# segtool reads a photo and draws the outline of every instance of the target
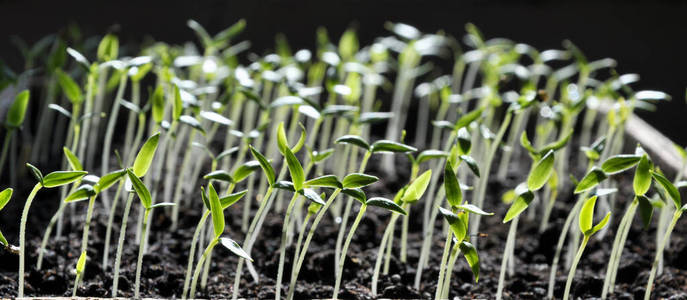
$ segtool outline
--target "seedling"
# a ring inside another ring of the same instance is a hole
[[[2,152],[0,155],[0,175],[1,177],[4,165],[6,160],[11,140],[15,130],[19,129],[23,124],[30,95],[28,90],[24,90],[18,94],[7,112],[5,124],[6,132],[2,148]]]
[[[10,200],[13,192],[13,188],[7,188],[0,192],[0,210],[5,207],[5,206]],[[10,249],[13,247],[7,240],[0,230],[0,244],[6,249]]]

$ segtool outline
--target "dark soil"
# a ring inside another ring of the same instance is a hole
[[[70,296],[82,230],[80,223],[86,210],[85,202],[74,205],[78,217],[64,229],[67,234],[50,242],[42,271],[35,270],[38,249],[45,226],[57,207],[57,191],[40,191],[29,215],[26,287],[27,296]],[[570,190],[560,193],[549,227],[542,235],[538,233],[538,218],[530,219],[525,211],[520,222],[515,250],[515,275],[507,279],[505,299],[544,299],[547,291],[549,268],[557,239],[567,213],[575,199]],[[483,218],[481,230],[486,236],[472,238],[478,245],[481,261],[480,283],[475,283],[471,272],[464,260],[459,259],[452,276],[451,295],[467,298],[492,299],[496,291],[500,264],[509,224],[502,224],[501,219],[508,207],[500,202],[501,194],[524,179],[522,170],[528,169],[530,161],[524,157],[512,166],[507,182],[490,182],[485,210],[495,212],[495,216]],[[143,258],[141,293],[147,297],[174,298],[181,294],[191,237],[200,215],[199,211],[183,211],[179,231],[169,232],[170,221],[161,208],[153,217],[148,253]],[[429,268],[424,271],[420,291],[411,288],[421,245],[422,210],[424,202],[417,203],[411,216],[408,257],[409,263],[403,265],[395,256],[391,262],[390,274],[380,277],[379,296],[385,298],[433,298],[445,236],[436,233]],[[358,229],[349,250],[340,298],[371,299],[370,282],[378,245],[389,216],[388,212],[371,207]],[[339,228],[329,214],[322,222],[312,242],[297,285],[295,299],[331,297],[334,278],[334,245]],[[572,292],[577,297],[587,298],[600,297],[603,279],[616,228],[631,191],[630,177],[619,177],[620,191],[613,221],[607,234],[600,240],[594,238],[590,243],[579,265]],[[633,299],[642,297],[655,249],[655,228],[643,230],[637,217],[627,242],[618,274],[617,287],[611,299]],[[274,296],[280,232],[283,215],[272,211],[268,217],[251,253],[261,280],[255,284],[245,268],[240,288],[241,297],[266,299]],[[687,299],[687,245],[685,221],[681,220],[676,227],[671,246],[666,252],[666,269],[655,281],[654,295],[656,299]],[[112,283],[112,269],[101,265],[107,213],[98,202],[89,244],[89,259],[83,284],[77,293],[81,296],[109,297]],[[198,291],[198,298],[226,298],[231,296],[237,258],[222,247],[215,247],[207,289]],[[132,297],[138,247],[135,234],[137,211],[132,210],[120,281],[120,296]],[[20,212],[32,181],[26,177],[10,203],[0,214],[0,227],[10,241],[16,243]],[[5,251],[0,251],[0,297],[16,296],[18,257]],[[227,235],[243,244],[243,234],[239,230],[244,199],[226,211]],[[400,182],[386,182],[382,176],[382,183],[368,189],[368,194],[391,197],[391,189],[401,186]],[[559,268],[555,292],[556,297],[562,297],[567,271]],[[291,246],[287,249],[284,284],[281,294],[285,296],[293,250]],[[114,260],[117,231],[113,232],[110,265]],[[407,170],[405,159],[399,156],[397,160],[400,169]],[[369,168],[374,175],[377,164],[373,157]],[[437,222],[436,232],[441,232],[441,223]],[[119,214],[116,219],[117,229],[120,222]],[[401,247],[396,242],[394,253]],[[337,201],[348,201],[341,196]],[[199,198],[194,194],[185,197]],[[200,208],[200,198],[195,205]]]

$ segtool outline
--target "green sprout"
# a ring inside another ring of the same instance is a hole
[[[6,132],[0,156],[0,175],[1,175],[7,156],[11,140],[15,131],[21,127],[24,121],[30,95],[28,90],[24,90],[18,94],[7,112],[5,124]]]

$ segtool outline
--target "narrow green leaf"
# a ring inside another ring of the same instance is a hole
[[[365,193],[359,188],[343,188],[342,193],[354,198],[363,204],[365,204],[367,199]]]
[[[459,129],[467,126],[474,121],[478,119],[481,115],[483,111],[483,107],[474,110],[460,117],[460,118],[456,123],[454,127],[454,130],[459,130]]]
[[[68,149],[67,147],[63,147],[63,151],[73,171],[83,171],[82,163],[80,161],[73,152]]]
[[[641,158],[635,170],[635,173],[633,181],[633,188],[636,195],[644,195],[649,189],[651,185],[652,180],[651,173],[652,166],[650,160],[649,162],[648,157],[645,153]]]
[[[222,237],[221,239],[220,237],[220,243],[230,251],[238,256],[248,260],[253,261],[253,259],[242,249],[240,245],[231,239]]]
[[[277,133],[277,143],[279,151],[284,155],[285,155],[285,149],[289,147],[283,122],[282,122],[278,124]]]
[[[160,202],[162,203],[157,203],[151,206],[150,209],[152,209],[162,207],[169,207],[177,205],[175,203],[167,202]]]
[[[207,195],[203,186],[200,187],[201,191],[201,198],[205,207],[207,210],[211,210],[210,203],[208,199]]]
[[[117,170],[109,173],[101,177],[98,181],[95,188],[97,193],[99,193],[105,190],[113,185],[127,174],[126,169],[120,169],[122,170]]]
[[[340,188],[338,189],[344,188],[342,184],[335,175],[325,175],[306,181],[304,184],[305,187],[319,187]]]
[[[445,192],[449,205],[453,207],[461,204],[463,200],[462,197],[462,192],[460,188],[460,184],[458,179],[456,175],[453,171],[451,162],[447,161],[445,165],[444,172],[444,184]]]
[[[583,234],[588,235],[588,234],[592,228],[594,213],[594,209],[597,198],[597,196],[592,196],[585,201],[579,213],[579,226],[580,230]]]
[[[433,150],[429,149],[431,150],[425,150],[420,153],[416,158],[417,165],[418,164],[420,164],[424,162],[429,160],[436,159],[444,158],[448,157],[448,153],[444,151],[437,150]]]
[[[478,282],[479,278],[480,270],[480,263],[479,256],[474,245],[466,241],[461,241],[459,246],[462,253],[468,263],[475,278],[475,282]]]
[[[152,97],[152,117],[156,124],[160,124],[164,118],[164,107],[165,109],[164,93],[161,85],[158,85],[154,91]]]
[[[223,211],[220,199],[213,185],[210,183],[208,186],[208,198],[210,205],[213,224],[213,228],[215,236],[215,238],[219,238],[219,237],[224,231],[225,227],[225,223]]]
[[[173,120],[179,120],[182,114],[183,110],[183,103],[181,97],[180,91],[178,86],[174,84],[174,98],[172,102],[173,111]]]
[[[76,265],[76,273],[78,274],[82,274],[85,269],[85,267],[87,259],[87,251],[83,251],[80,255]]]
[[[454,213],[442,207],[439,207],[439,212],[449,224],[452,232],[456,239],[460,241],[464,240],[467,234],[467,225],[461,217]],[[460,213],[463,214],[465,213]]]
[[[530,191],[535,191],[539,189],[544,186],[549,179],[554,169],[554,154],[553,150],[549,150],[549,152],[537,162],[533,169],[530,173],[527,180],[527,186]]]
[[[250,175],[261,167],[260,162],[256,160],[246,162],[240,166],[234,171],[233,176],[234,179],[237,183],[242,181]]]
[[[284,147],[284,154],[294,187],[297,191],[302,190],[305,179],[304,171],[301,164],[289,147]]]
[[[681,197],[679,192],[675,186],[662,174],[657,172],[652,172],[652,176],[663,188],[667,193],[671,199],[672,199],[676,209],[677,210],[681,209],[682,204],[681,203]]]
[[[471,156],[465,155],[460,155],[459,157],[461,161],[465,162],[468,166],[469,168],[475,176],[480,177],[480,172],[479,167],[477,163]]]
[[[366,150],[367,150],[371,149],[369,143],[365,141],[362,137],[355,135],[345,135],[336,139],[335,142],[337,144],[349,144],[357,146]]]
[[[234,180],[231,175],[227,172],[223,170],[217,170],[209,173],[203,176],[203,179],[208,180],[216,180],[228,182],[234,182]]]
[[[63,91],[69,100],[74,104],[79,104],[83,102],[83,96],[81,88],[78,85],[71,77],[61,70],[57,68],[56,73],[58,81]]]
[[[249,145],[251,152],[255,159],[259,162],[261,167],[263,171],[267,177],[268,182],[271,186],[275,184],[276,177],[275,172],[272,166],[268,160],[256,149],[251,145],[250,146]]]
[[[103,38],[98,46],[97,51],[97,56],[100,61],[109,61],[117,58],[118,56],[119,43],[118,39],[115,35],[111,34],[106,34]]]
[[[372,197],[374,198],[369,198],[365,203],[366,205],[379,207],[395,212],[399,213],[403,215],[407,215],[407,212],[400,206],[391,200],[381,197]]]
[[[569,129],[567,134],[557,141],[555,141],[542,147],[538,152],[540,154],[544,154],[549,152],[550,151],[554,151],[558,150],[562,148],[567,144],[571,137],[573,133],[573,129]]]
[[[26,163],[26,165],[31,171],[33,176],[43,185],[44,179],[44,178],[40,170],[31,164],[30,163]]]
[[[532,145],[527,135],[527,132],[525,131],[524,130],[520,138],[520,143],[522,146],[522,147],[526,149],[529,153],[534,154],[538,153],[538,152]]]
[[[638,201],[639,210],[643,225],[644,225],[644,229],[648,229],[649,226],[653,215],[654,209],[650,199],[643,195],[640,195],[636,196],[636,201]]]
[[[6,247],[10,246],[9,245],[8,241],[6,239],[0,230],[0,244],[1,244]]]
[[[153,160],[154,155],[158,145],[160,133],[158,132],[153,135],[147,139],[147,140],[138,152],[133,164],[133,171],[136,176],[141,177],[145,176]]]
[[[24,90],[16,96],[14,101],[8,110],[6,118],[6,123],[9,127],[13,128],[17,128],[21,126],[24,120],[27,107],[29,100],[29,90]]]
[[[138,196],[142,204],[145,209],[150,209],[152,204],[152,198],[150,193],[138,176],[130,169],[127,169],[127,173],[130,180],[132,184],[133,189]]]
[[[464,128],[459,129],[457,133],[457,143],[458,151],[460,155],[467,155],[470,153],[472,144],[472,139],[471,135],[466,127],[462,127]]]
[[[470,213],[475,214],[487,216],[488,215],[492,215],[495,213],[490,213],[486,212],[480,208],[474,205],[470,204],[463,204],[456,206],[457,209],[461,209]]]
[[[574,193],[577,194],[591,189],[607,178],[607,175],[600,169],[594,168],[578,183],[575,189]]]
[[[64,185],[71,183],[80,179],[88,173],[84,171],[56,171],[51,173],[50,173],[43,178],[43,184],[42,182],[43,187],[49,188],[56,187]]]
[[[527,191],[518,195],[511,205],[504,218],[503,223],[507,223],[520,214],[525,210],[534,199],[535,195],[532,191],[527,190]]]
[[[609,158],[602,164],[601,168],[606,174],[610,175],[618,173],[630,168],[634,166],[639,162],[642,156],[638,155],[634,155],[620,154],[622,155],[617,155]]]
[[[235,193],[234,193],[221,198],[220,197],[220,202],[223,210],[230,206],[242,199],[247,192],[248,191],[243,191]]]
[[[10,200],[13,193],[13,189],[11,188],[7,188],[0,192],[0,209],[1,211]]]
[[[314,190],[307,188],[302,189],[298,192],[301,194],[307,199],[315,203],[317,203],[321,205],[325,205],[326,204],[319,194],[317,194]]]
[[[592,235],[605,227],[610,219],[611,212],[607,212],[607,213],[603,219],[596,225],[592,228],[589,234],[590,235]]]
[[[312,151],[312,159],[314,163],[317,163],[323,161],[328,158],[334,153],[335,149],[334,148],[330,148],[323,151]]]
[[[380,179],[378,177],[366,174],[358,173],[352,173],[344,177],[343,182],[343,187],[348,189],[355,188],[359,188],[375,183]]]
[[[401,200],[402,202],[411,203],[417,202],[421,198],[425,192],[429,184],[432,174],[431,169],[426,171],[418,177],[409,185],[404,194]]]
[[[183,115],[179,117],[179,122],[180,122],[189,126],[199,131],[203,134],[205,134],[205,130],[202,126],[201,124],[195,117],[187,115]]]
[[[383,152],[402,153],[413,152],[418,150],[411,146],[396,142],[387,140],[379,140],[371,145],[370,151],[374,153]]]

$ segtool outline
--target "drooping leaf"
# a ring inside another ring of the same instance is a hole
[[[305,188],[299,191],[300,195],[301,194],[307,199],[315,203],[317,203],[321,205],[325,205],[325,203],[323,199],[313,190],[309,188]]]
[[[447,161],[445,165],[444,172],[444,183],[445,193],[447,198],[447,202],[453,207],[462,204],[462,193],[458,179],[451,166],[451,162]]]
[[[595,168],[585,175],[585,176],[577,185],[574,192],[576,194],[586,191],[594,187],[607,178],[607,175],[601,169]]]
[[[633,181],[633,188],[636,195],[644,195],[649,189],[651,185],[652,180],[651,171],[652,167],[647,155],[645,153],[641,158],[635,170],[635,173]]]
[[[240,245],[233,240],[228,238],[224,237],[220,238],[220,243],[230,251],[238,256],[248,260],[253,261],[253,259],[242,249]]]
[[[276,182],[273,186],[273,188],[291,191],[291,192],[295,192],[296,191],[292,182],[290,181],[283,180]]]
[[[268,182],[270,186],[274,185],[276,178],[275,172],[272,166],[268,160],[256,149],[251,145],[249,147],[254,158],[259,162],[261,167],[263,171],[267,177]]]
[[[407,215],[407,212],[400,206],[391,200],[386,198],[380,197],[374,197],[367,199],[368,200],[364,203],[369,206],[374,206],[384,208],[391,211],[399,213],[403,215]]]
[[[554,154],[553,150],[549,150],[549,152],[537,162],[528,177],[527,182],[528,189],[531,191],[535,191],[539,189],[544,186],[549,179],[554,169]]]
[[[383,152],[402,153],[413,152],[418,150],[411,146],[396,142],[387,140],[379,140],[371,145],[370,151],[374,153]]]
[[[454,213],[442,207],[439,207],[439,212],[449,224],[451,230],[456,239],[460,241],[464,240],[467,234],[467,225],[461,217]]]
[[[640,195],[636,196],[636,201],[638,201],[639,210],[641,219],[644,226],[644,229],[648,229],[649,226],[653,215],[654,209],[650,199],[643,195]]]
[[[242,198],[243,198],[247,191],[243,191],[235,193],[220,198],[220,202],[223,210],[230,206],[237,202]]]
[[[486,212],[480,208],[472,204],[463,204],[456,206],[456,208],[461,209],[470,213],[475,214],[487,216],[488,215],[492,215],[495,213],[490,213]]]
[[[525,210],[534,199],[535,195],[532,191],[526,190],[525,192],[518,194],[516,198],[511,205],[504,218],[503,223],[507,223],[520,214]],[[517,195],[517,190],[516,193]]]
[[[676,209],[677,210],[681,209],[682,206],[681,201],[681,197],[679,192],[675,186],[662,174],[657,172],[652,172],[652,176],[663,188],[667,193],[671,199],[672,199]]]
[[[618,173],[630,168],[636,165],[640,160],[642,156],[636,155],[620,154],[622,155],[617,155],[609,158],[602,164],[601,168],[606,174],[610,175]]]
[[[130,181],[131,181],[133,189],[138,196],[142,204],[145,209],[150,209],[152,202],[152,198],[150,193],[138,176],[130,169],[127,169],[127,173]]]
[[[414,180],[409,186],[406,190],[401,200],[402,202],[411,203],[417,202],[421,198],[425,192],[429,184],[432,174],[431,169],[426,171]]]
[[[160,133],[157,132],[146,140],[146,141],[137,154],[133,164],[133,172],[136,176],[141,177],[145,176],[153,160],[154,155],[158,145]]]
[[[305,182],[304,185],[306,187],[321,187],[340,188],[338,189],[344,188],[342,184],[335,175],[325,175],[315,178],[311,179]]]
[[[230,174],[224,170],[217,170],[209,173],[203,176],[203,179],[208,180],[216,180],[228,182],[234,182],[234,180]]]
[[[342,193],[352,197],[360,202],[362,203],[360,204],[365,204],[367,199],[365,193],[359,188],[343,188]]]
[[[210,205],[211,214],[213,223],[213,227],[215,238],[219,238],[219,237],[224,231],[225,227],[225,223],[223,211],[220,199],[212,183],[208,184],[208,198]]]
[[[67,160],[71,167],[73,171],[83,171],[83,169],[82,165],[80,161],[73,152],[68,149],[67,147],[63,147],[63,151]]]
[[[532,154],[534,154],[538,152],[532,145],[527,135],[527,132],[525,131],[524,130],[520,138],[520,143],[522,147]]]
[[[259,161],[255,160],[251,161],[246,162],[234,171],[233,176],[235,182],[241,182],[255,171],[259,169],[261,166]]]
[[[205,134],[205,130],[202,126],[201,124],[195,117],[187,115],[182,115],[178,118],[180,122],[189,126],[197,130],[203,134]]]
[[[372,184],[378,181],[379,179],[378,177],[366,174],[358,173],[352,173],[346,176],[345,176],[342,183],[344,188],[348,189],[359,188]]]
[[[7,188],[0,192],[0,209],[1,211],[10,200],[13,193],[13,189],[11,188]]]
[[[480,177],[480,172],[479,167],[477,163],[471,156],[465,155],[460,155],[459,157],[461,161],[465,162],[469,168],[473,173],[475,176]]]
[[[467,155],[470,153],[472,144],[472,139],[470,134],[466,127],[462,127],[464,128],[459,129],[457,133],[457,142],[458,150],[460,155]]]
[[[6,119],[6,123],[9,127],[13,128],[17,128],[21,126],[24,120],[27,107],[29,100],[29,90],[24,90],[16,96],[14,101],[10,107],[7,112]]]
[[[42,183],[43,187],[49,188],[56,187],[64,185],[71,183],[80,179],[88,173],[84,171],[56,171],[51,173],[50,173],[44,177]]]
[[[212,111],[201,111],[198,115],[202,118],[221,125],[227,126],[231,126],[234,122],[223,116],[222,115]]]
[[[459,246],[462,253],[468,263],[475,278],[475,282],[478,282],[479,278],[480,270],[480,263],[479,256],[474,245],[466,241],[461,241]]]
[[[93,186],[86,184],[85,184],[76,189],[76,190],[67,196],[64,200],[64,201],[68,203],[73,202],[85,200],[97,194]]]
[[[420,164],[426,161],[433,159],[445,158],[448,157],[448,153],[444,151],[437,150],[433,150],[429,149],[431,150],[425,150],[420,153],[417,157],[416,160],[417,164]]]
[[[336,139],[335,142],[337,144],[341,144],[341,143],[354,145],[362,148],[366,150],[370,150],[370,146],[362,137],[354,135],[345,135]]]

